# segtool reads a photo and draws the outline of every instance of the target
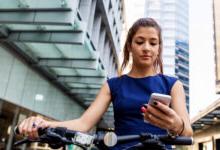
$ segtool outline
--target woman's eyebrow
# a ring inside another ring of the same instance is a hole
[[[137,39],[145,40],[146,39],[142,36],[138,36],[134,38]]]
[[[154,41],[158,41],[158,38],[150,38],[150,40]]]
[[[135,39],[138,39],[145,40],[146,38],[142,36],[136,36]],[[159,39],[155,37],[151,37],[150,40],[158,41]]]
[[[141,36],[134,37],[134,40],[137,41],[145,41],[146,39],[146,38],[142,36]],[[154,42],[159,43],[159,39],[155,37],[152,37],[148,39],[150,42]]]

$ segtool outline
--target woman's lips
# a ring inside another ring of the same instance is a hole
[[[149,59],[153,56],[143,55],[139,57],[143,58],[141,59]]]

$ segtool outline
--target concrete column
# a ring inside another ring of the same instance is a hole
[[[102,22],[101,15],[100,14],[96,14],[95,17],[93,24],[93,27],[91,37],[92,40],[96,49],[98,48],[99,37],[101,33],[101,20]]]
[[[91,8],[90,9],[89,18],[88,22],[87,29],[89,36],[91,36],[93,27],[93,24],[95,16],[96,6],[97,0],[92,0]]]
[[[86,24],[86,29],[89,21],[90,13],[90,12],[92,4],[92,0],[81,0],[79,4],[79,11],[82,17],[82,19]]]
[[[12,148],[12,146],[13,142],[12,144],[14,136],[13,130],[17,123],[18,116],[19,114],[19,109],[17,106],[14,112],[14,117],[12,122],[11,129],[7,144],[6,149],[7,150],[11,150]]]
[[[104,46],[106,35],[106,29],[105,31],[104,27],[102,27],[99,38],[98,43],[98,47],[97,52],[98,50],[100,52],[100,56],[102,51],[103,51],[104,47]]]

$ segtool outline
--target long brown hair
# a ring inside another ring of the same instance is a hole
[[[154,19],[150,18],[140,18],[135,22],[129,30],[127,36],[123,50],[124,57],[123,60],[122,64],[120,68],[120,73],[121,75],[123,71],[128,64],[130,58],[129,57],[129,49],[131,46],[132,41],[133,37],[137,31],[140,27],[151,27],[155,28],[158,32],[159,42],[159,52],[158,57],[155,62],[154,64],[155,70],[159,71],[159,73],[163,73],[162,53],[162,33],[161,29],[159,25]]]

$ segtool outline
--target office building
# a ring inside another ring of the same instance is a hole
[[[216,72],[216,93],[220,94],[220,2],[217,0],[213,0],[213,13],[214,29],[214,35],[215,51],[215,56]]]
[[[197,150],[201,150],[205,149],[209,150],[219,150],[220,148],[220,99],[218,99],[208,106],[203,110],[202,110],[195,116],[191,119],[192,127],[194,131],[194,136],[193,134],[194,141],[194,145],[190,147],[186,148],[186,150],[192,150],[190,149]]]
[[[48,119],[59,120],[64,120],[73,119],[79,117],[94,99],[102,84],[110,77],[117,75],[118,65],[118,57],[120,49],[120,37],[123,20],[123,0],[35,0],[29,1],[5,0],[0,0],[1,4],[0,9],[0,65],[1,63],[0,76],[0,149],[4,149],[11,150],[11,146],[13,139],[12,129],[18,122],[31,115],[41,115]],[[100,124],[108,126],[112,124],[112,108],[111,106]]]
[[[188,1],[182,0],[145,0],[145,16],[153,18],[159,23],[162,29],[163,45],[163,55],[162,53],[164,68],[164,72],[165,74],[178,77],[183,84],[185,90],[186,96],[187,107],[189,111],[189,49],[188,20]]]

